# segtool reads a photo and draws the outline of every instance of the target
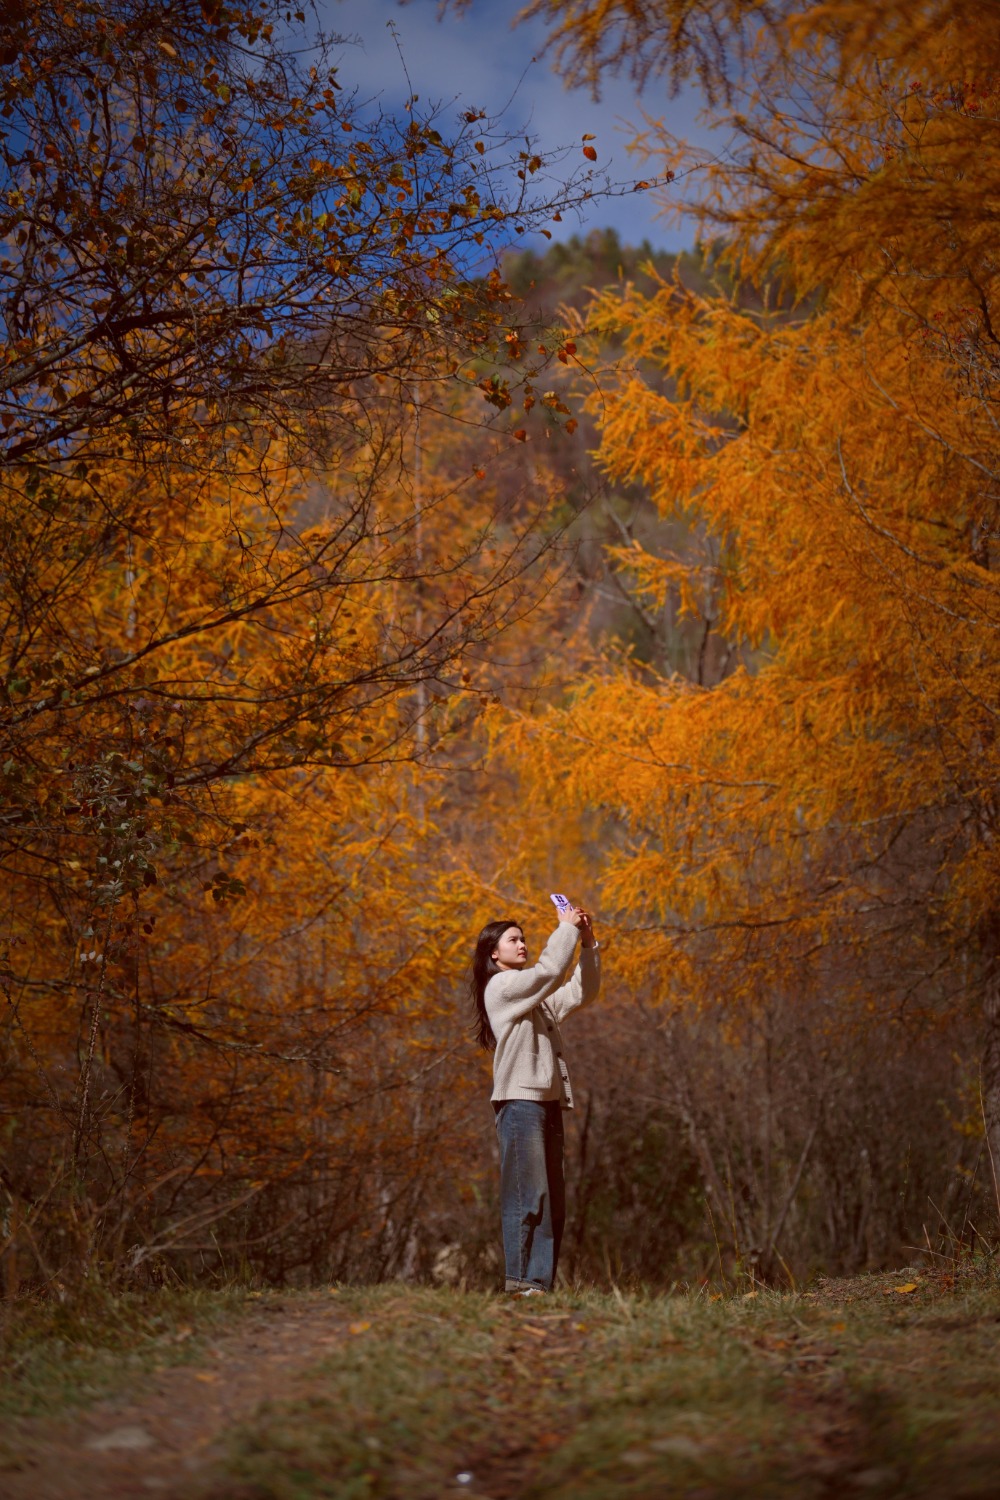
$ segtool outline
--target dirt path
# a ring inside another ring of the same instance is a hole
[[[300,1294],[288,1302],[272,1297],[241,1319],[238,1329],[219,1337],[194,1364],[140,1374],[141,1392],[102,1402],[57,1423],[45,1418],[22,1419],[5,1432],[8,1455],[16,1455],[19,1468],[0,1471],[1,1500],[187,1500],[206,1494],[206,1474],[222,1454],[224,1433],[267,1400],[295,1396],[303,1372],[347,1338],[347,1317],[334,1298],[320,1294],[306,1298]]]

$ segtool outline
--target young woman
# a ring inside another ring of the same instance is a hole
[[[481,931],[474,956],[470,988],[476,1014],[477,1038],[481,1046],[494,1052],[492,1098],[501,1155],[501,1212],[507,1292],[523,1296],[550,1291],[554,1282],[565,1219],[562,1110],[573,1107],[559,1024],[570,1011],[598,994],[600,979],[598,946],[588,914],[576,906],[560,911],[558,923],[535,965],[529,968],[522,926],[514,921],[493,921]],[[569,974],[578,936],[583,950],[575,969]]]

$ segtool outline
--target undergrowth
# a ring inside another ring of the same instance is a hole
[[[163,1288],[134,1292],[115,1292],[96,1281],[62,1299],[30,1299],[0,1305],[0,1416],[27,1415],[49,1412],[120,1392],[145,1370],[196,1360],[208,1334],[231,1323],[248,1301],[243,1287],[219,1290]]]

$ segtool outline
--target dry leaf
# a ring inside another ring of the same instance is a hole
[[[355,1335],[360,1334],[368,1330],[371,1326],[370,1321],[359,1321],[349,1324],[349,1332]]]
[[[901,1294],[906,1294],[914,1292],[918,1289],[918,1283],[912,1282],[894,1288],[895,1292]]]

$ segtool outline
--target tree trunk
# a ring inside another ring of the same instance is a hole
[[[983,923],[981,941],[984,964],[984,980],[983,999],[985,1026],[981,1079],[986,1146],[995,1207],[1000,1220],[1000,913],[994,913]]]

